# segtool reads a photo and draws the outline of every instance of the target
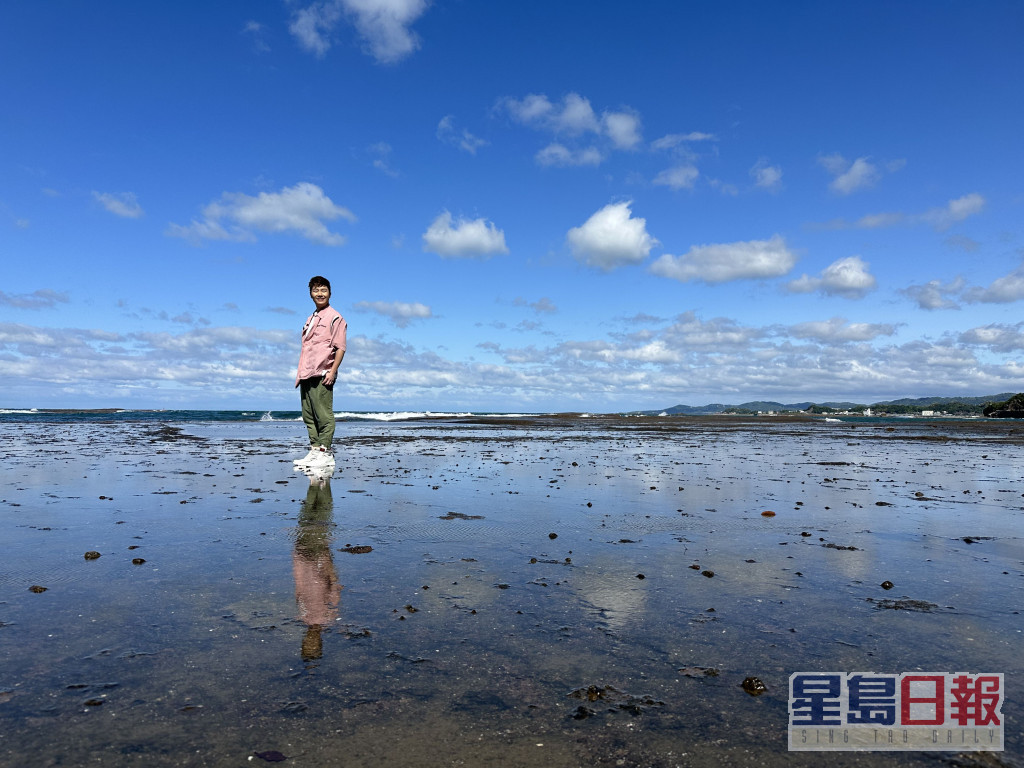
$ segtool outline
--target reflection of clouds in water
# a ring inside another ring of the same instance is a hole
[[[574,571],[572,586],[582,601],[596,609],[611,630],[622,630],[642,620],[647,607],[647,591],[644,587],[644,580],[638,579],[636,565],[628,560],[595,558],[591,563]]]

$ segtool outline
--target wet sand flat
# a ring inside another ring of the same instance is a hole
[[[5,424],[0,427],[0,649],[0,766],[236,766],[274,763],[307,766],[754,766],[1015,766],[1022,752],[1020,680],[1024,581],[1024,425],[985,421],[827,422],[789,419],[567,417],[339,424],[333,476],[310,477],[291,466],[304,452],[304,429],[295,422],[127,424]],[[1003,672],[1007,683],[1004,753],[787,753],[788,678],[793,671]],[[751,696],[741,685],[750,676],[763,680],[764,692]]]

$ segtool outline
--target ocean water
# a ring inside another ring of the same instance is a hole
[[[304,453],[305,429],[295,418],[167,418],[67,422],[29,414],[0,426],[0,646],[0,766],[239,766],[287,757],[286,765],[392,767],[478,765],[568,768],[578,766],[1005,766],[1013,763],[916,753],[791,754],[786,751],[787,679],[793,671],[1003,672],[1010,687],[1022,675],[1020,601],[1024,579],[1024,435],[1017,424],[990,422],[827,423],[808,419],[630,418],[607,416],[452,416],[344,421],[339,426],[334,473],[312,477],[293,469],[291,460]],[[1007,756],[1023,751],[1021,702],[1012,686],[1005,703]],[[767,687],[758,697],[740,687],[752,675]]]
[[[182,423],[215,422],[290,421],[301,421],[301,411],[246,410],[111,409],[36,409],[0,408],[0,423],[90,423],[159,422]],[[389,422],[441,418],[448,419],[481,415],[466,412],[399,411],[355,412],[341,411],[334,414],[339,421]],[[514,417],[522,414],[486,414],[494,416]]]

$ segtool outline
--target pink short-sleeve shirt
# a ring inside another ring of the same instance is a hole
[[[302,380],[326,374],[332,367],[338,351],[344,352],[346,348],[347,324],[343,317],[332,307],[328,306],[321,310],[314,312],[307,320],[303,328],[301,349],[295,386]]]

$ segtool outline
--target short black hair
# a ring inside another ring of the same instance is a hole
[[[311,278],[308,285],[310,293],[315,286],[325,286],[331,293],[331,286],[329,280],[322,276],[317,275]]]

